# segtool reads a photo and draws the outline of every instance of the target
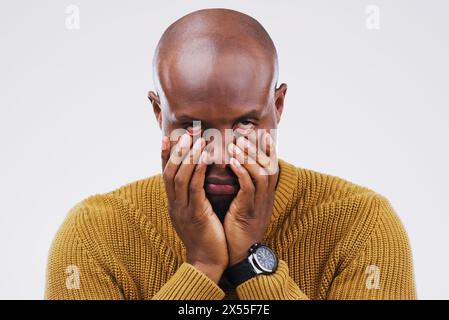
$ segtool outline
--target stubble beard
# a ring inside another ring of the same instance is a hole
[[[230,205],[235,197],[235,195],[231,196],[212,196],[208,197],[209,200],[215,213],[221,222],[222,223],[223,223],[227,212],[228,212]]]

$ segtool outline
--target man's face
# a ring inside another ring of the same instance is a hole
[[[228,206],[239,190],[237,179],[225,160],[227,142],[224,138],[226,129],[232,129],[235,133],[246,134],[258,129],[276,129],[282,110],[286,88],[285,84],[275,91],[273,77],[273,69],[269,64],[246,54],[221,54],[215,58],[208,52],[204,54],[200,52],[183,59],[178,59],[171,64],[159,75],[162,92],[160,96],[160,110],[155,109],[156,116],[165,136],[169,136],[176,129],[184,129],[193,135],[197,128],[193,128],[194,121],[200,121],[202,132],[209,129],[218,130],[223,138],[221,142],[220,159],[208,166],[204,186],[207,197],[216,211],[226,211]],[[172,146],[177,142],[171,141]]]

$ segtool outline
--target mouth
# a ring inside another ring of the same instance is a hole
[[[239,185],[237,179],[227,178],[208,177],[205,181],[205,185],[204,185],[206,193],[212,195],[235,195],[239,189]]]

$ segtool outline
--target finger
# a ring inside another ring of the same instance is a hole
[[[236,137],[235,141],[228,145],[228,150],[227,150],[230,156],[233,157],[237,158],[242,163],[251,163],[253,164],[257,162],[253,159],[250,159],[250,158],[246,152],[241,153],[242,150],[243,152],[246,148],[247,150],[247,145],[249,142],[248,140],[240,136],[241,137]],[[239,148],[233,149],[236,144]]]
[[[191,143],[191,138],[189,134],[185,132],[180,138],[178,142],[173,146],[171,150],[169,159],[167,162],[164,172],[169,176],[174,177],[183,159],[188,153],[190,149]]]
[[[189,152],[184,158],[182,163],[179,168],[174,179],[174,183],[176,198],[177,203],[187,207],[189,200],[189,186],[195,166],[199,161],[200,156],[201,152],[205,145],[205,141],[203,138],[199,138],[194,144],[192,148]]]
[[[204,185],[206,169],[208,164],[208,152],[204,149],[201,154],[199,163],[195,166],[190,183],[189,193],[189,201],[192,206],[198,207],[205,198],[205,194]]]
[[[266,132],[263,139],[265,143],[264,143],[266,147],[266,153],[268,156],[270,160],[269,166],[266,166],[265,169],[268,175],[270,175],[270,181],[274,179],[275,180],[276,180],[279,167],[278,165],[278,161],[276,149],[275,142],[273,138],[269,132]]]
[[[165,166],[168,161],[170,154],[170,142],[168,137],[164,135],[162,139],[161,152],[162,171],[164,171]]]
[[[173,198],[174,200],[174,191],[173,184],[169,183],[165,178],[165,168],[170,156],[170,141],[168,137],[164,135],[162,139],[161,154],[162,169],[163,175],[164,184],[167,196],[169,203]]]
[[[190,138],[188,134],[182,135],[177,144],[172,147],[171,154],[165,166],[163,174],[164,183],[167,191],[167,196],[170,201],[175,201],[176,197],[174,186],[174,178],[181,162],[183,157],[188,151],[190,147]]]
[[[260,130],[261,134],[259,136],[257,140],[257,149],[267,157],[267,158],[263,160],[257,162],[261,163],[269,176],[269,180],[277,181],[277,177],[276,173],[278,172],[278,162],[276,150],[275,142],[272,136],[269,131]],[[251,142],[256,146],[256,135],[248,135],[247,138]]]
[[[240,187],[239,192],[242,196],[249,196],[254,195],[255,187],[252,181],[251,177],[248,172],[241,164],[237,159],[232,157],[230,160],[230,165],[231,169],[234,173],[237,176]]]
[[[276,152],[275,143],[273,138],[269,132],[266,132],[264,135],[263,139],[266,153],[270,159],[276,157]]]
[[[188,153],[184,158],[181,165],[187,165],[191,164],[193,165],[198,163],[200,159],[201,153],[201,152],[205,146],[206,143],[204,138],[200,138],[195,140],[193,144],[192,149],[190,149]],[[183,169],[183,166],[181,166],[179,170]]]
[[[252,132],[244,136],[249,140],[249,141],[256,145],[261,145],[261,138],[263,134],[263,130],[253,130]]]
[[[257,189],[261,190],[265,190],[267,186],[268,182],[267,175],[265,169],[259,165],[256,161],[243,152],[244,151],[237,146],[231,142],[228,146],[228,151],[232,157],[236,158],[240,163],[249,173]],[[246,158],[249,161],[245,161]]]
[[[260,130],[255,130],[255,131],[247,135],[245,135],[246,138],[265,154],[268,155],[266,148],[266,144],[264,138],[266,133],[265,129],[258,129]]]
[[[237,146],[239,146],[250,158],[254,159],[264,168],[269,166],[270,164],[270,159],[261,149],[256,147],[255,143],[252,142],[244,137],[239,137],[236,142]]]

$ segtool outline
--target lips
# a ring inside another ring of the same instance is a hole
[[[237,193],[239,189],[239,185],[237,180],[236,179],[228,178],[208,177],[205,182],[205,190],[207,194],[216,195],[233,195]]]

